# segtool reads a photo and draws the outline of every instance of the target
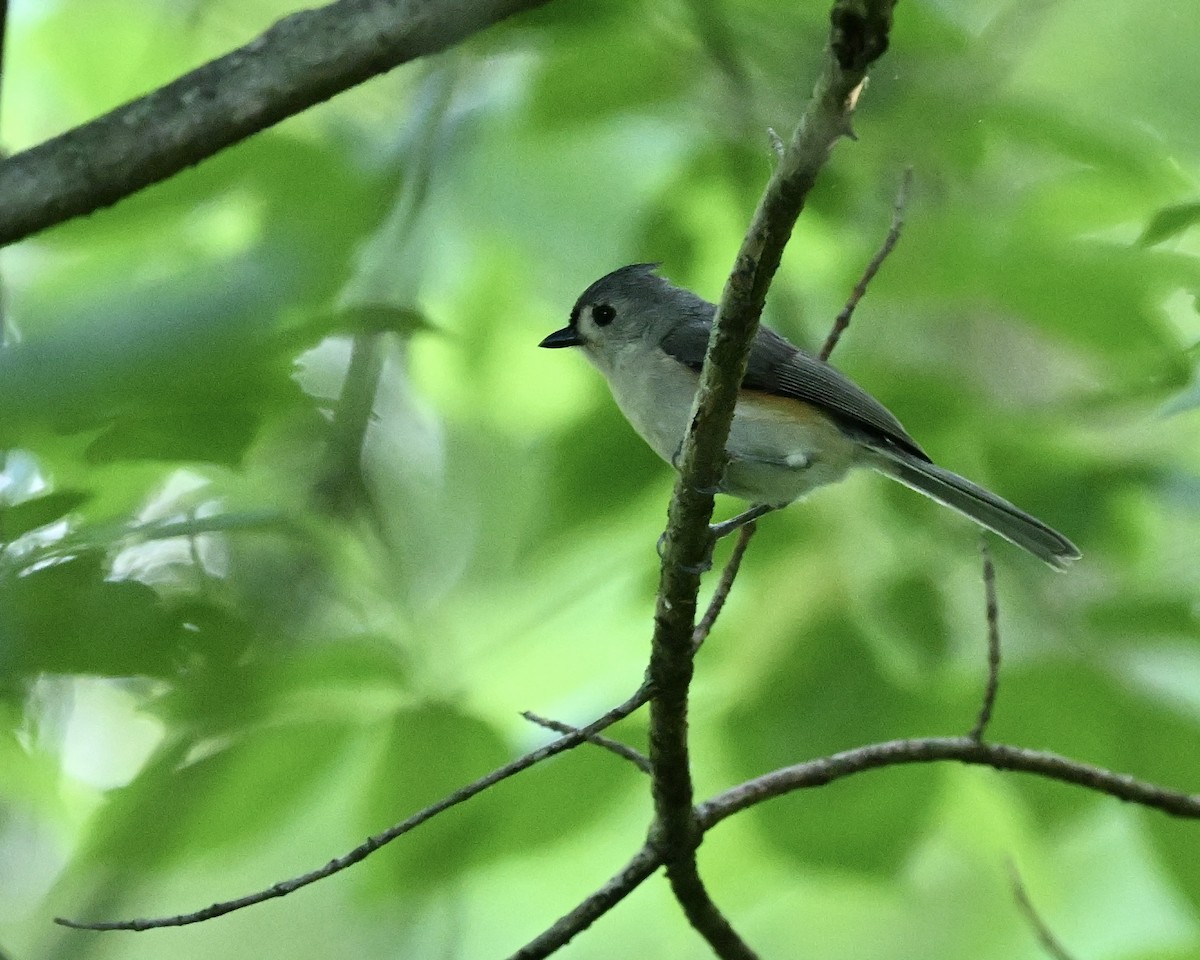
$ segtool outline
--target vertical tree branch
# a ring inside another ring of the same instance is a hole
[[[353,337],[349,363],[333,418],[323,472],[315,484],[314,498],[322,509],[346,518],[362,505],[368,507],[381,531],[384,527],[376,504],[371,498],[364,472],[364,453],[384,365],[384,343],[380,333],[364,330]],[[449,55],[431,62],[422,86],[421,106],[415,112],[411,146],[405,159],[405,173],[393,209],[380,228],[390,259],[410,255],[417,222],[427,202],[435,170],[438,140],[445,126],[459,72],[454,58]],[[378,261],[365,254],[359,257],[358,273],[342,291],[343,303],[362,300],[386,302],[395,295],[390,286],[380,295],[374,289],[380,286],[379,275],[385,273]],[[417,290],[405,291],[407,302],[415,301]]]
[[[975,741],[981,741],[992,716],[998,691],[1001,650],[998,620],[999,615],[994,566],[986,541],[981,538],[981,550],[983,566],[983,580],[985,596],[985,613],[988,655],[987,662],[987,680],[983,698],[977,719],[968,736]]]
[[[713,509],[713,492],[719,485],[726,462],[725,449],[738,391],[768,288],[808,193],[835,143],[850,130],[850,116],[868,66],[886,50],[894,0],[836,0],[831,13],[831,29],[823,67],[810,101],[764,192],[719,303],[689,427],[681,449],[680,472],[669,509],[648,677],[656,692],[651,704],[650,746],[656,819],[650,840],[663,858],[674,891],[691,921],[721,956],[752,957],[753,953],[735,934],[706,893],[695,866],[695,853],[701,834],[694,810],[687,737],[687,703],[692,670],[699,579],[713,545],[708,525]]]
[[[667,865],[667,873],[674,893],[692,927],[703,936],[716,955],[723,960],[757,960],[758,956],[740,936],[709,895],[700,876],[695,856],[682,857]]]

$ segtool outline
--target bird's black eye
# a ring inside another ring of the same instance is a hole
[[[608,325],[615,319],[616,313],[615,309],[611,305],[605,304],[599,304],[594,307],[592,311],[592,317],[597,326],[603,327]]]

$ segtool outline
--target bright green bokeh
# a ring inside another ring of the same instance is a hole
[[[715,299],[772,160],[764,128],[790,129],[811,86],[827,15],[820,4],[561,1],[480,35],[455,52],[375,80],[112,208],[12,247],[0,262],[16,345],[0,354],[0,683],[0,946],[14,957],[505,957],[602,883],[640,845],[651,814],[645,778],[607,753],[578,750],[501,786],[331,881],[210,924],[133,936],[61,932],[51,916],[118,917],[181,913],[308,871],[545,738],[518,710],[584,723],[630,693],[644,673],[670,473],[633,435],[582,358],[535,348],[591,280],[628,261],[661,260],[666,275]],[[1085,560],[1062,576],[997,543],[1005,663],[993,737],[1200,790],[1200,397],[1194,379],[1200,263],[1197,21],[1191,3],[912,2],[899,4],[893,42],[801,220],[768,304],[768,320],[800,342],[817,345],[884,234],[904,166],[915,169],[904,238],[872,286],[834,359],[892,409],[935,458],[1025,506],[1078,541]],[[771,802],[722,825],[705,841],[700,862],[717,900],[765,958],[1041,957],[1007,885],[1007,860],[1018,864],[1046,921],[1080,958],[1200,957],[1200,827],[1058,785],[973,769],[917,767],[879,772]],[[775,767],[879,739],[967,731],[984,683],[983,601],[974,528],[877,476],[856,476],[763,523],[726,612],[698,663],[692,719],[696,784],[702,797]],[[297,4],[224,0],[63,0],[15,5],[4,78],[4,146],[21,150],[250,39]],[[561,953],[573,958],[707,955],[656,877]],[[348,363],[356,386],[379,379],[375,399],[341,389]],[[642,747],[644,716],[615,731]]]

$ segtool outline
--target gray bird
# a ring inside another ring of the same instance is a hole
[[[955,510],[1060,570],[1081,556],[1076,546],[1061,533],[982,487],[933,463],[893,414],[839,371],[763,325],[758,328],[751,350],[727,444],[729,460],[719,491],[751,502],[752,509],[713,529],[720,535],[765,512],[789,504],[818,487],[842,479],[851,467],[868,466]],[[686,429],[716,309],[715,305],[657,275],[657,264],[634,264],[614,271],[586,288],[571,311],[569,325],[542,339],[540,346],[550,348],[578,346],[605,377],[617,404],[636,431],[667,462],[674,463]]]

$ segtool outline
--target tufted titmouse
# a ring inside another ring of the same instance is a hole
[[[819,486],[840,480],[852,466],[869,466],[972,519],[1060,570],[1081,556],[1068,538],[993,493],[935,464],[884,406],[831,366],[795,346],[769,328],[760,326],[751,350],[727,444],[729,460],[719,490],[755,505],[732,521],[713,527],[721,535],[749,519],[798,499]],[[673,464],[685,433],[716,306],[656,275],[656,264],[634,264],[614,271],[587,287],[572,309],[569,325],[540,341],[547,348],[579,346],[608,381],[617,404],[635,429],[659,455]]]

